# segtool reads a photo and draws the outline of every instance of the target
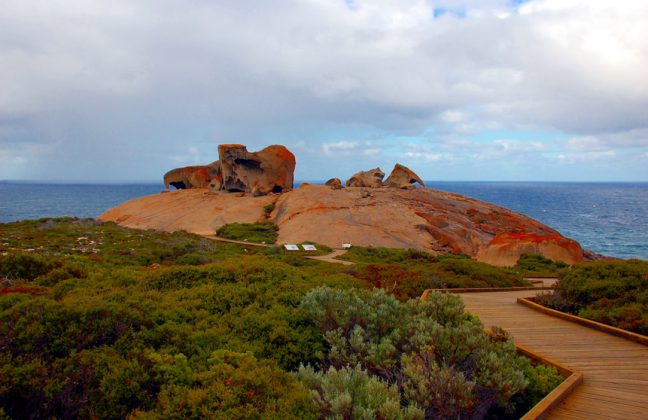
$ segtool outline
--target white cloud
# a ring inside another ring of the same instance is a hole
[[[570,151],[579,152],[604,152],[610,149],[598,138],[591,136],[582,136],[580,137],[575,137],[568,140],[566,145],[566,149]]]
[[[123,176],[153,177],[158,174],[126,172],[164,169],[170,157],[152,157],[155,151],[175,155],[177,159],[205,156],[187,153],[188,144],[214,144],[211,157],[217,143],[238,142],[256,146],[297,135],[306,142],[309,159],[346,153],[364,157],[367,164],[387,150],[386,139],[432,131],[445,138],[498,128],[564,132],[569,138],[564,155],[576,153],[579,146],[608,157],[626,148],[648,149],[648,24],[648,2],[627,0],[621,5],[602,0],[530,0],[515,10],[508,0],[411,0],[297,1],[293,0],[182,2],[176,0],[104,1],[63,0],[50,5],[38,0],[4,0],[0,13],[0,140],[10,134],[12,153],[32,153],[18,147],[19,142],[62,145],[49,150],[41,171],[74,175],[80,171],[69,156],[71,149],[79,160],[98,162],[123,159],[124,153],[150,163],[122,170]],[[486,159],[499,155],[520,156],[550,152],[544,143],[505,140],[472,152]],[[419,151],[421,159],[445,159],[454,152],[442,146],[440,150]],[[434,7],[452,11],[434,20]],[[368,146],[362,141],[377,133],[383,136]],[[16,174],[0,169],[0,178]],[[305,125],[315,134],[303,135]],[[360,139],[338,141],[334,137]],[[354,127],[366,127],[364,134]]]
[[[345,140],[329,143],[323,143],[322,148],[324,154],[329,155],[340,153],[347,154],[350,152],[357,150],[358,145],[358,141],[350,141]]]
[[[418,160],[423,160],[429,162],[436,162],[444,160],[449,160],[447,155],[442,153],[428,152],[423,152],[409,151],[403,153],[402,156],[406,158]]]

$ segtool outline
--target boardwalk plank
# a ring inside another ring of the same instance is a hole
[[[548,416],[553,419],[596,419],[601,418],[624,419],[648,419],[648,347],[570,322],[549,316],[516,303],[517,297],[531,297],[529,290],[515,292],[475,293],[460,294],[468,311],[478,316],[487,328],[496,325],[508,330],[515,341],[583,373],[584,383]]]

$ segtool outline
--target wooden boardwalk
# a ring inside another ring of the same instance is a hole
[[[584,376],[584,381],[561,405],[549,414],[548,418],[559,419],[648,419],[648,347],[640,344],[546,315],[516,303],[517,297],[530,297],[534,295],[533,291],[469,293],[461,294],[467,309],[480,317],[486,327],[497,325],[510,332],[516,342],[581,372]]]

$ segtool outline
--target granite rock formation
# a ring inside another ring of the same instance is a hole
[[[342,181],[338,178],[332,178],[327,181],[326,181],[325,185],[330,187],[334,189],[341,189],[343,188]]]
[[[388,178],[384,181],[384,186],[394,188],[412,188],[414,185],[414,183],[419,183],[422,187],[426,186],[419,176],[411,170],[403,165],[397,163],[394,167]]]
[[[208,165],[183,167],[171,170],[164,175],[164,184],[167,189],[173,186],[177,189],[202,188],[208,188],[212,191],[245,192],[254,195],[264,195],[272,192],[277,193],[289,191],[293,188],[293,174],[295,167],[295,157],[286,147],[278,145],[273,145],[265,148],[258,152],[248,152],[245,146],[237,144],[226,144],[218,146],[219,160]]]
[[[258,152],[248,152],[245,146],[236,144],[227,144],[218,146],[222,180],[221,190],[232,192],[248,192],[255,196],[271,193],[280,193],[292,190],[293,186],[293,175],[295,167],[295,157],[285,146],[275,145],[267,147]]]
[[[523,252],[533,252],[570,263],[583,259],[583,252],[576,242],[560,235],[557,231],[528,217],[495,205],[456,194],[424,188],[401,189],[397,188],[352,188],[334,189],[329,186],[303,185],[301,187],[279,196],[270,195],[259,197],[249,195],[242,197],[222,191],[211,193],[195,189],[154,195],[129,201],[105,213],[100,219],[114,221],[128,227],[163,230],[185,230],[198,233],[213,232],[224,223],[261,221],[265,218],[263,207],[274,202],[274,209],[268,218],[279,227],[278,243],[297,243],[307,241],[315,241],[335,248],[344,243],[366,246],[421,249],[436,254],[453,253],[464,254],[495,265],[513,265]]]
[[[503,266],[512,266],[516,264],[522,254],[526,253],[535,254],[539,254],[556,261],[561,261],[571,264],[584,260],[584,252],[580,245],[574,240],[555,234],[551,234],[539,235],[531,233],[503,232],[498,234],[483,248],[477,254],[477,259],[484,262],[494,265]]]
[[[377,168],[366,171],[361,171],[354,174],[346,183],[346,187],[360,187],[379,188],[383,186],[382,181],[385,175],[385,174],[380,168]]]
[[[218,160],[208,165],[188,166],[174,169],[167,172],[164,176],[164,184],[167,189],[169,189],[171,185],[177,189],[200,188],[206,188],[214,177],[217,177],[220,172],[220,164]]]

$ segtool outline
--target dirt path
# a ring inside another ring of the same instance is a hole
[[[208,239],[220,242],[230,243],[250,246],[257,247],[268,247],[268,244],[252,242],[238,240],[234,240],[223,238],[213,235],[201,235]]]
[[[648,419],[648,347],[640,344],[546,315],[516,303],[516,298],[534,296],[532,291],[513,291],[512,292],[470,293],[461,294],[467,309],[478,316],[487,327],[500,326],[512,334],[514,341],[579,371],[584,375],[584,382],[561,405],[549,414],[549,418],[562,419]]]
[[[335,263],[345,265],[350,265],[354,264],[354,262],[337,259],[335,258],[344,254],[347,250],[335,250],[329,254],[318,256],[303,256],[306,258],[332,263]],[[201,235],[208,239],[220,242],[237,244],[242,245],[257,247],[268,247],[268,244],[228,239],[219,237],[214,235]]]
[[[346,250],[334,250],[333,252],[325,255],[319,256],[304,256],[307,258],[327,262],[332,263],[336,263],[344,265],[353,265],[354,263],[350,261],[341,260],[336,258],[346,253]]]

